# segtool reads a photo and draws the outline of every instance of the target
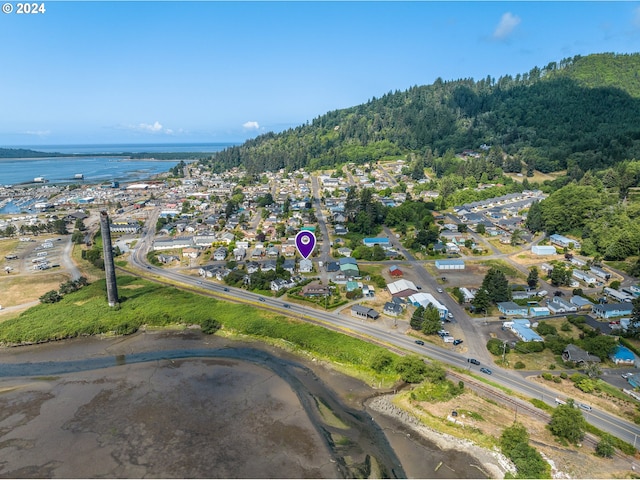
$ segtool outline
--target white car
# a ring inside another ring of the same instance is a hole
[[[439,293],[443,293],[443,289],[441,288],[437,288],[437,292]]]

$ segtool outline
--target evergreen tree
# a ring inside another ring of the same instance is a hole
[[[422,325],[424,321],[424,314],[425,308],[419,305],[414,312],[410,320],[410,325],[412,329],[417,330],[422,330]]]
[[[538,232],[543,231],[542,215],[542,211],[540,205],[538,201],[534,201],[531,205],[528,211],[525,225],[527,229],[534,233]]]
[[[433,305],[429,304],[426,309],[424,309],[422,328],[422,332],[428,335],[432,334],[436,334],[441,328],[441,322],[439,312]]]
[[[485,288],[479,288],[474,298],[471,303],[474,308],[476,312],[487,311],[491,303],[491,300],[488,293]]]
[[[535,288],[538,283],[539,277],[538,269],[534,265],[531,269],[528,276],[527,281],[528,286],[532,288]]]
[[[482,284],[482,289],[486,290],[487,293],[490,300],[495,303],[503,302],[511,300],[511,292],[507,278],[501,270],[493,266],[486,274]]]

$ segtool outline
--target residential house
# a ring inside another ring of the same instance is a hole
[[[396,317],[401,314],[402,314],[404,308],[400,305],[392,302],[386,302],[383,308],[383,313],[390,316]]]
[[[227,256],[228,252],[227,248],[223,247],[218,247],[214,252],[213,256],[214,260],[218,261],[222,261],[225,260],[226,256]]]
[[[580,296],[573,296],[569,299],[570,303],[576,306],[578,310],[586,309],[591,310],[592,305],[594,304],[585,298]]]
[[[549,238],[552,243],[561,247],[574,248],[572,249],[578,250],[581,248],[581,244],[577,241],[569,238],[562,235],[556,234],[552,234]]]
[[[260,264],[259,264],[256,262],[248,262],[246,265],[246,270],[248,274],[250,274],[258,272],[260,269]]]
[[[262,264],[261,269],[261,271],[265,272],[266,271],[275,271],[277,266],[276,260],[267,260]]]
[[[408,297],[408,301],[413,305],[417,307],[421,306],[425,308],[429,305],[431,305],[437,309],[441,319],[446,319],[449,310],[429,293],[418,292]]]
[[[198,248],[192,247],[188,247],[183,249],[182,253],[184,257],[187,257],[193,259],[197,258],[200,254],[200,250]]]
[[[549,308],[543,307],[530,307],[529,310],[529,316],[533,317],[546,316],[550,315],[550,311]]]
[[[635,357],[632,351],[625,347],[620,345],[618,345],[613,353],[609,356],[612,361],[617,365],[622,365],[635,366]]]
[[[364,245],[370,247],[377,245],[379,245],[383,247],[387,247],[390,246],[390,242],[389,238],[385,237],[373,237],[371,238],[364,238],[363,241]]]
[[[601,318],[605,318],[605,319],[624,316],[631,316],[633,309],[633,304],[630,302],[622,302],[624,303],[602,304],[594,305],[592,308],[592,313]]]
[[[508,301],[506,302],[501,302],[497,304],[499,311],[508,316],[527,316],[528,312],[527,307],[524,307],[517,304],[514,302]]]
[[[568,361],[576,363],[578,365],[585,363],[600,363],[601,361],[600,357],[589,353],[577,346],[573,344],[568,344],[562,354],[563,361]]]
[[[509,322],[503,322],[503,326],[510,329],[519,339],[525,342],[535,341],[538,342],[542,342],[543,338],[531,329],[531,325],[528,319],[515,319]]]
[[[311,273],[313,270],[313,264],[311,260],[309,259],[301,259],[299,263],[299,267],[298,268],[300,273]]]
[[[301,290],[301,295],[305,297],[325,297],[331,294],[329,286],[312,283],[305,286]]]
[[[464,298],[464,302],[468,303],[472,301],[475,297],[477,290],[473,289],[469,289],[465,287],[462,287],[459,289]]]
[[[282,266],[285,271],[287,271],[293,275],[295,273],[295,269],[296,263],[295,259],[285,259]]]
[[[270,283],[270,289],[275,292],[278,292],[284,289],[290,288],[296,285],[296,283],[292,281],[278,278],[279,279],[272,280]]]
[[[575,312],[579,309],[577,306],[570,302],[565,300],[558,296],[555,296],[547,301],[547,306],[550,312],[554,314],[562,313]]]
[[[178,262],[180,261],[179,257],[178,257],[174,255],[167,255],[161,254],[157,256],[158,261],[164,264],[172,263],[177,261]]]
[[[588,285],[590,284],[594,284],[598,281],[596,277],[594,275],[580,270],[574,269],[572,273],[572,277],[577,279],[578,280],[583,282]]]
[[[198,271],[199,275],[206,278],[211,278],[216,275],[215,274],[219,268],[218,266],[214,265],[207,265],[200,267]]]

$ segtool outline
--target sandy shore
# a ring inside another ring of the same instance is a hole
[[[0,378],[0,477],[23,478],[338,478],[342,477],[475,478],[502,478],[506,467],[497,455],[465,442],[445,436],[420,425],[416,419],[398,409],[385,396],[364,402],[376,392],[361,382],[310,360],[262,344],[237,342],[188,330],[180,332],[143,332],[127,337],[105,339],[89,338],[0,350],[0,361],[6,369],[25,365],[31,373],[26,377]],[[204,349],[240,357],[165,359],[128,363],[133,356],[177,349]],[[34,376],[32,368],[37,361],[49,366],[65,365],[72,373]],[[110,367],[82,371],[75,362],[89,362],[112,358]]]

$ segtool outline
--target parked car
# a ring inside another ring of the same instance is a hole
[[[502,320],[507,320],[507,317],[505,316],[499,316],[499,319]]]
[[[459,339],[457,339],[453,341],[453,345],[456,346],[463,343],[463,340]]]
[[[437,288],[437,292],[439,293],[443,293],[443,289],[441,288]]]
[[[477,359],[473,358],[470,358],[466,361],[468,362],[475,365],[480,365],[480,363]]]
[[[425,344],[424,341],[420,340],[416,340],[415,343],[419,345],[423,345]]]
[[[491,375],[492,373],[493,372],[489,369],[485,367],[481,367],[480,370],[483,374],[484,373],[488,375]]]
[[[447,313],[447,318],[449,319],[453,319],[453,314],[451,313]]]

